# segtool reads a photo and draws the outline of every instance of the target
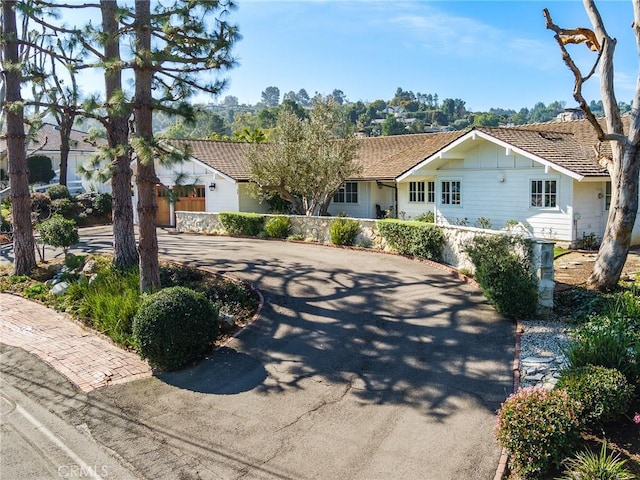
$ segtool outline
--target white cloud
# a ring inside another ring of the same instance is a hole
[[[430,51],[434,54],[453,56],[463,58],[474,58],[492,61],[507,59],[512,62],[543,70],[557,66],[557,57],[551,57],[550,53],[554,47],[553,41],[546,42],[538,39],[520,36],[516,33],[502,29],[470,17],[453,15],[441,10],[422,4],[419,12],[415,11],[393,16],[387,20],[397,31],[412,38],[412,43]]]

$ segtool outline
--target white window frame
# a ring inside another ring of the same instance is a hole
[[[612,195],[612,185],[611,181],[606,181],[608,182],[605,182],[604,205],[604,210],[609,212],[611,203]]]
[[[442,179],[440,182],[440,205],[456,207],[462,206],[462,181],[459,179]]]
[[[529,194],[528,198],[529,204],[529,208],[536,209],[558,209],[559,191],[559,178],[531,178],[529,181]],[[550,188],[552,183],[554,184],[554,189]],[[534,192],[534,182],[536,187]],[[554,202],[550,202],[552,198]],[[534,194],[536,197],[534,200]]]
[[[436,194],[435,187],[435,181],[428,181],[427,184],[427,193],[426,202],[429,203],[435,203]]]
[[[358,182],[345,182],[338,190],[334,195],[333,199],[333,203],[344,204],[358,204]]]
[[[425,181],[410,181],[409,184],[409,203],[425,203]]]

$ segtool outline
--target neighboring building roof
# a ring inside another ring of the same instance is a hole
[[[50,123],[43,123],[41,127],[27,146],[27,154],[32,155],[40,153],[45,154],[48,152],[60,152],[60,134],[58,126]],[[72,151],[93,152],[96,150],[95,146],[87,141],[88,137],[87,133],[76,129],[72,129],[70,139],[70,147]],[[6,151],[6,138],[0,138],[0,152]]]

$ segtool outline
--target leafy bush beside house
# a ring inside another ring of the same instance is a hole
[[[290,236],[292,227],[290,218],[286,216],[276,216],[269,219],[266,223],[264,227],[265,232],[267,237],[274,238],[280,238],[282,239]]]
[[[220,221],[227,232],[232,235],[236,235],[257,236],[262,231],[265,221],[265,217],[262,215],[251,213],[221,212],[219,216]]]
[[[37,230],[43,243],[50,246],[62,248],[66,256],[68,248],[79,241],[78,230],[75,221],[64,218],[62,215],[56,214],[49,219],[36,225]]]
[[[531,259],[531,246],[528,241],[519,237],[500,235],[485,235],[475,237],[466,251],[475,267],[475,277],[488,300],[495,308],[497,312],[509,318],[525,318],[535,314],[538,298],[537,283],[532,274]]]
[[[496,432],[499,443],[507,450],[511,467],[522,477],[526,479],[539,478],[554,467],[559,467],[566,456],[573,452],[580,440],[581,423],[578,416],[578,403],[562,390],[547,390],[541,386],[524,388],[509,396],[499,409]]]
[[[29,173],[29,184],[42,183],[47,184],[55,177],[55,173],[52,167],[52,159],[43,155],[35,155],[27,158],[27,166]]]
[[[579,402],[579,413],[586,427],[597,427],[626,413],[629,409],[633,400],[634,388],[620,371],[615,369],[592,365],[580,367],[573,367],[563,370],[556,387],[567,392],[569,396]]]
[[[354,245],[356,237],[360,231],[360,223],[356,220],[340,217],[332,222],[330,228],[330,233],[331,243],[335,245],[351,246]]]
[[[445,243],[445,239],[444,235],[439,227],[429,223],[418,221],[407,221],[388,219],[377,221],[377,226],[380,233],[391,248],[401,254],[415,256],[421,258],[437,261],[441,260],[442,253]]]

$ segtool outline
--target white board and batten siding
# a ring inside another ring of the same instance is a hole
[[[434,207],[437,217],[444,217],[450,224],[465,223],[471,226],[476,226],[478,218],[482,217],[488,219],[493,229],[500,229],[509,221],[517,220],[528,226],[536,237],[571,241],[573,207],[572,209],[573,180],[565,175],[553,170],[545,171],[545,167],[532,160],[514,153],[506,155],[505,148],[488,142],[482,143],[460,154],[461,158],[448,160],[435,165],[436,169],[420,171],[405,178],[399,191],[399,210],[419,214],[414,205],[410,205],[408,185],[410,181],[435,180],[436,201]],[[555,180],[557,184],[557,202],[555,207],[542,208],[531,206],[531,180]],[[448,205],[442,203],[442,182],[460,181],[461,201],[459,205]]]
[[[250,194],[249,189],[249,183],[236,183],[237,190],[238,206],[238,210],[207,210],[210,211],[222,212],[227,211],[235,211],[251,213],[269,213],[269,204],[265,201],[259,202],[261,201]]]
[[[337,216],[345,213],[347,217],[356,218],[375,218],[375,204],[372,200],[372,185],[377,190],[376,182],[365,182],[361,181],[357,183],[357,203],[341,202],[331,202],[329,206],[328,211],[331,216]]]
[[[408,220],[414,219],[430,212],[435,213],[435,204],[432,202],[428,202],[428,194],[427,190],[429,181],[434,181],[433,177],[413,176],[405,182],[398,183],[398,218]],[[410,182],[424,182],[425,186],[425,201],[410,201]]]

